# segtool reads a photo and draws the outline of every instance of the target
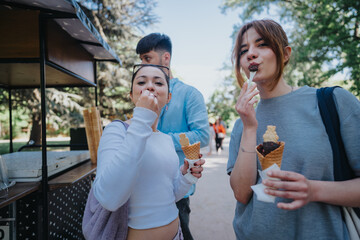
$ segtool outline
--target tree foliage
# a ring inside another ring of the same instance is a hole
[[[223,11],[240,8],[244,11],[240,14],[242,22],[249,21],[258,13],[261,17],[261,13],[275,6],[279,15],[284,23],[291,24],[292,28],[288,34],[293,51],[292,59],[287,70],[287,78],[292,82],[296,82],[300,85],[320,86],[332,77],[337,73],[342,73],[341,77],[343,82],[350,85],[350,89],[355,95],[360,96],[360,17],[359,13],[360,7],[360,1],[356,0],[340,0],[336,1],[310,0],[296,0],[294,1],[284,0],[224,0]]]
[[[225,121],[227,126],[228,126],[230,122],[238,115],[235,110],[234,105],[235,107],[236,99],[233,97],[239,95],[240,90],[235,81],[234,75],[226,77],[224,81],[220,87],[216,89],[214,93],[212,94],[208,103],[207,104],[208,113],[210,118],[214,118],[221,117]]]

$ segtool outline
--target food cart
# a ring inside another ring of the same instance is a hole
[[[35,168],[35,164],[31,163],[29,168],[22,166],[22,169],[12,169],[11,176],[15,185],[9,188],[8,197],[0,199],[0,236],[4,239],[83,239],[81,228],[82,215],[91,183],[91,175],[97,167],[91,163],[87,151],[72,152],[57,154],[47,151],[46,138],[46,107],[45,88],[50,87],[78,86],[93,87],[97,92],[96,65],[98,61],[113,61],[121,64],[120,59],[103,39],[82,10],[75,0],[0,0],[0,87],[7,89],[9,93],[9,109],[11,122],[11,90],[22,88],[40,88],[41,96],[42,147],[41,152],[33,153],[13,153],[12,140],[12,130],[10,121],[10,154],[2,157],[10,159],[12,166],[24,165],[21,161],[35,161],[39,167]],[[97,96],[93,104],[97,106]]]

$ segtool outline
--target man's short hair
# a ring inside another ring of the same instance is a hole
[[[138,43],[136,49],[136,53],[139,54],[144,54],[149,52],[153,50],[154,51],[156,52],[161,51],[165,51],[170,53],[171,56],[172,52],[172,44],[170,39],[167,35],[158,33],[152,33],[142,38]]]

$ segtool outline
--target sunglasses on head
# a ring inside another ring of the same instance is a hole
[[[166,75],[168,78],[170,75],[170,71],[168,67],[160,65],[152,64],[137,64],[133,66],[133,70],[132,72],[133,76],[143,67],[149,66],[154,67],[156,67],[163,71]]]

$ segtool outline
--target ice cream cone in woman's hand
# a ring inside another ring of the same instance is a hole
[[[200,142],[197,142],[191,145],[189,144],[189,140],[184,133],[183,133],[179,135],[180,137],[180,142],[181,146],[186,158],[190,160],[192,160],[199,159],[200,149]]]
[[[196,183],[198,179],[194,176],[191,173],[191,167],[192,169],[195,165],[195,161],[196,163],[200,158],[200,142],[197,142],[191,145],[190,146],[189,140],[183,132],[182,134],[178,135],[180,136],[180,140],[179,140],[186,158],[185,160],[187,161],[189,165],[187,170],[187,174],[183,175],[189,181],[194,184]]]
[[[263,144],[259,144],[256,148],[256,151],[263,171],[264,170],[274,164],[274,163],[281,167],[281,163],[283,155],[284,148],[285,142],[278,141],[279,138],[275,130],[277,126],[274,126],[268,125],[265,133],[263,136]]]

